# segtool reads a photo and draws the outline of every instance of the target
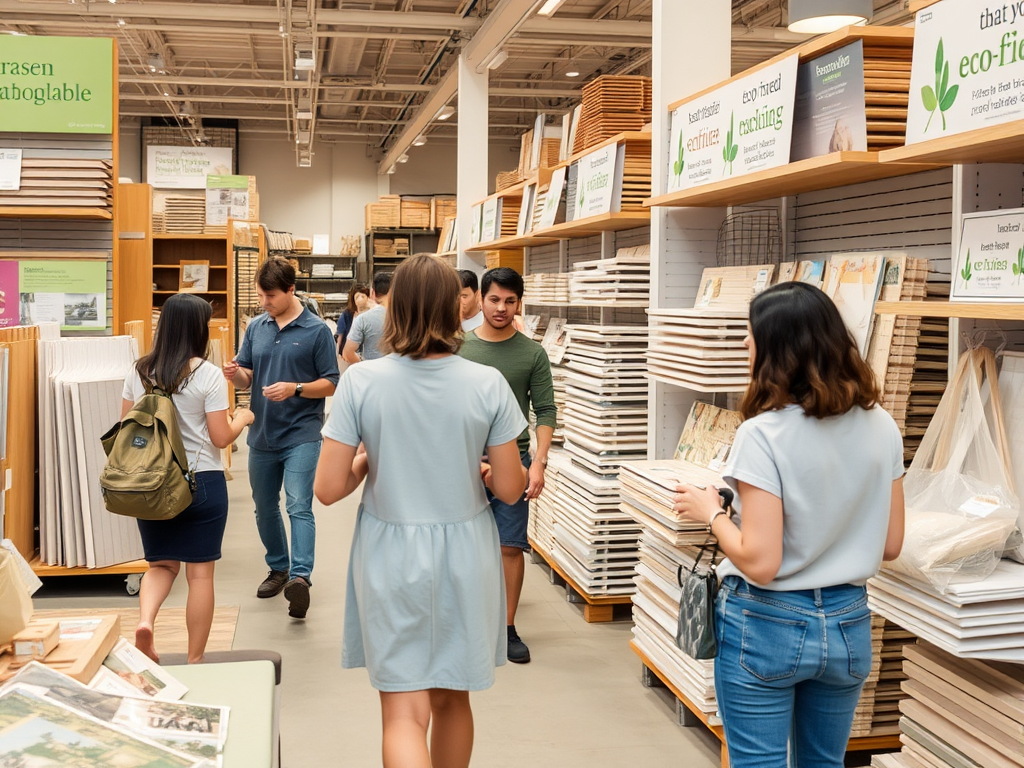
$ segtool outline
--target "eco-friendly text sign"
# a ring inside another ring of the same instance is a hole
[[[621,206],[622,176],[622,168],[624,160],[624,146],[612,144],[585,155],[577,163],[576,198],[573,220],[581,219],[619,211]]]
[[[906,145],[1024,118],[1024,3],[981,0],[944,0],[919,12],[916,23]]]
[[[858,41],[802,64],[798,68],[791,157],[792,162],[840,151],[868,151],[864,72],[863,41]]]
[[[198,147],[149,146],[147,150],[147,171],[146,182],[157,188],[176,188],[203,189],[207,188],[207,175],[228,176],[232,171],[232,148]]]
[[[0,42],[0,132],[112,134],[113,130],[113,40],[105,38],[49,37],[27,36],[4,36]]]
[[[798,60],[795,54],[774,64],[764,67],[680,106],[671,115],[671,143],[669,157],[668,192],[677,191],[789,163]]]
[[[1016,209],[963,215],[960,247],[954,267],[951,301],[994,301],[1017,302],[1024,301],[1024,209]]]

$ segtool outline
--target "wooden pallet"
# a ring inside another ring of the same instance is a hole
[[[614,606],[619,605],[632,605],[632,599],[630,595],[593,596],[586,594],[566,572],[556,563],[552,557],[531,539],[529,543],[533,552],[534,562],[542,561],[550,570],[551,582],[557,586],[565,586],[567,602],[578,603],[583,602],[583,613],[586,623],[602,623],[614,621]]]

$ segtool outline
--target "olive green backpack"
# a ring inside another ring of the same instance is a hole
[[[187,457],[178,426],[177,410],[170,396],[162,390],[152,389],[139,399],[121,422],[115,425],[100,438],[108,460],[99,478],[106,508],[112,513],[148,520],[167,520],[176,516],[191,504],[192,494],[196,487],[194,472],[189,470]]]

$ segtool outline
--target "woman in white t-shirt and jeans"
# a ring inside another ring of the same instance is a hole
[[[170,297],[163,305],[151,353],[141,358],[126,377],[123,395],[122,419],[147,390],[156,387],[170,393],[177,410],[179,428],[190,466],[196,473],[197,487],[190,506],[170,520],[157,521],[137,520],[149,569],[142,579],[140,594],[140,619],[136,632],[136,647],[155,661],[159,661],[152,634],[156,617],[184,561],[189,589],[186,610],[189,664],[202,661],[213,618],[214,606],[213,565],[220,556],[228,509],[227,489],[219,449],[228,447],[253,420],[253,412],[240,407],[229,417],[227,384],[219,368],[206,360],[212,310],[209,303],[192,294],[178,294]]]
[[[800,768],[841,768],[861,687],[872,668],[871,616],[867,607],[865,584],[883,562],[898,556],[903,542],[904,522],[902,437],[892,417],[880,407],[879,387],[831,300],[818,289],[802,283],[787,283],[767,290],[751,302],[746,347],[750,348],[752,381],[740,406],[744,417],[722,476],[737,495],[735,519],[723,513],[716,489],[678,486],[675,509],[686,517],[707,524],[727,558],[717,570],[722,580],[716,603],[716,688],[732,768],[787,768]]]

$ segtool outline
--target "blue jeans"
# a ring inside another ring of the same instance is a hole
[[[716,631],[719,648],[715,666],[715,684],[732,768],[787,768],[787,744],[791,752],[790,768],[842,768],[854,714],[864,682],[872,670],[871,621],[864,587],[844,585],[815,590],[780,592],[756,588],[735,575],[724,578],[716,603]]]
[[[530,549],[528,542],[529,502],[524,495],[521,499],[514,504],[507,504],[496,497],[487,488],[487,497],[494,515],[499,534],[500,546],[521,549],[525,551]],[[533,463],[528,450],[521,454],[521,462],[528,471]]]
[[[314,564],[315,524],[312,508],[314,478],[322,441],[318,440],[299,444],[279,451],[266,451],[250,447],[248,462],[249,476],[259,534],[266,551],[266,565],[273,570],[289,573],[291,578],[302,577],[309,581]],[[283,485],[291,532],[291,556],[280,509],[280,497]]]

